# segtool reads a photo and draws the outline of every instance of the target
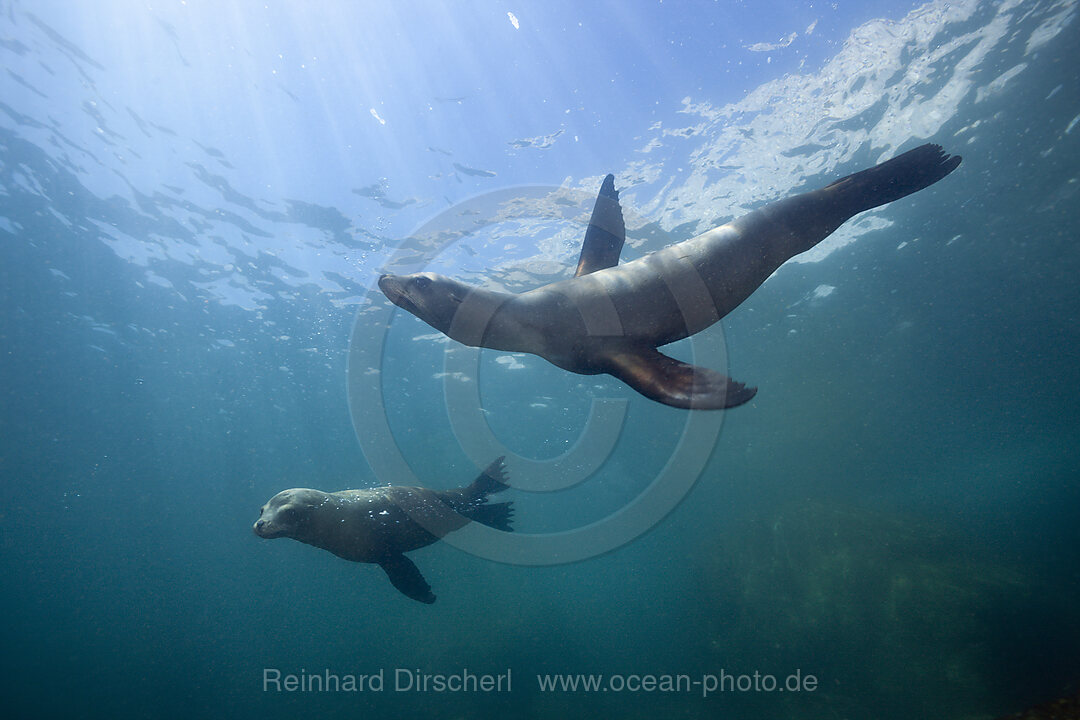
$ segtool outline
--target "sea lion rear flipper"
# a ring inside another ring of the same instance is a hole
[[[637,347],[612,353],[606,358],[607,372],[631,386],[635,390],[649,398],[671,406],[690,409],[721,409],[734,407],[749,401],[757,392],[757,387],[749,387],[713,370],[688,364],[665,355],[650,347]]]
[[[837,180],[821,190],[828,191],[831,204],[844,211],[847,217],[907,196],[938,182],[958,167],[961,162],[961,156],[948,155],[940,145],[924,144],[877,165]]]
[[[379,563],[387,575],[392,584],[402,593],[414,600],[427,604],[435,603],[436,598],[428,584],[415,564],[403,554],[398,554],[389,557]]]
[[[484,495],[501,492],[509,488],[507,473],[505,467],[505,456],[500,456],[491,463],[474,481],[469,487],[469,491],[478,495]]]
[[[603,269],[617,266],[625,240],[625,225],[617,190],[614,186],[614,176],[610,174],[605,177],[596,200],[590,222],[585,235],[575,277],[579,277]]]
[[[509,489],[508,478],[503,455],[495,460],[468,486],[452,490],[435,492],[438,498],[449,505],[454,511],[468,519],[502,531],[512,532],[513,507],[511,502],[499,503],[488,503],[488,496]]]

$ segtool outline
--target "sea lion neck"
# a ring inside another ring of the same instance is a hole
[[[513,319],[518,298],[514,294],[493,291],[469,286],[467,293],[454,314],[447,335],[453,339],[471,347],[485,347],[498,350],[513,351],[522,349]]]

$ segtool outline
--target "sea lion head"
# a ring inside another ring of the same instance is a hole
[[[319,491],[305,488],[295,488],[281,491],[273,497],[261,508],[259,518],[253,526],[254,533],[265,540],[283,537],[302,539],[310,528],[311,516],[314,510],[323,503],[326,494]]]
[[[473,289],[457,280],[429,272],[407,275],[382,275],[378,282],[379,287],[390,301],[411,313],[441,332],[448,334],[454,317],[462,303]]]

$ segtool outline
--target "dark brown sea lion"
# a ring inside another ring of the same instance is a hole
[[[288,537],[328,551],[347,560],[381,565],[395,588],[412,599],[430,604],[436,599],[417,566],[403,554],[434,543],[447,534],[475,521],[502,531],[512,531],[512,503],[487,503],[488,495],[508,489],[503,457],[499,457],[469,486],[452,490],[438,491],[420,487],[392,486],[329,493],[307,488],[295,488],[279,492],[263,506],[253,529],[257,536],[268,539]]]
[[[718,321],[745,300],[786,260],[817,245],[853,215],[907,196],[941,180],[960,164],[961,157],[947,155],[939,145],[925,144],[878,165],[843,178],[823,188],[776,201],[724,225],[631,262],[617,265],[626,234],[613,176],[605,178],[585,238],[576,276],[517,295],[478,289],[449,278],[426,272],[402,276],[382,275],[379,287],[391,301],[452,338],[470,346],[536,354],[564,369],[581,374],[610,373],[650,399],[681,408],[717,409],[737,406],[750,400],[757,391],[712,370],[689,365],[660,353],[656,348],[695,334]]]

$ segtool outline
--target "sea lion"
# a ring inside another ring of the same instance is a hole
[[[431,273],[381,276],[377,284],[389,300],[454,339],[471,346],[535,354],[564,369],[581,374],[609,373],[653,400],[680,408],[717,409],[733,407],[749,401],[757,391],[712,370],[689,365],[660,353],[657,347],[688,337],[717,322],[750,296],[782,263],[819,243],[855,214],[907,196],[944,178],[960,164],[961,157],[947,155],[939,145],[925,144],[878,165],[840,179],[823,188],[779,200],[707,232],[622,265],[617,265],[626,233],[612,174],[603,182],[584,241],[576,276],[517,295],[480,289]]]
[[[430,605],[437,599],[417,567],[404,553],[430,545],[449,533],[474,521],[510,533],[513,511],[511,502],[488,504],[488,495],[508,489],[503,456],[496,460],[470,485],[452,490],[438,491],[420,487],[392,486],[329,493],[307,488],[288,489],[276,494],[262,508],[253,529],[257,536],[267,539],[286,537],[329,551],[346,560],[380,565],[396,588],[410,598]]]

